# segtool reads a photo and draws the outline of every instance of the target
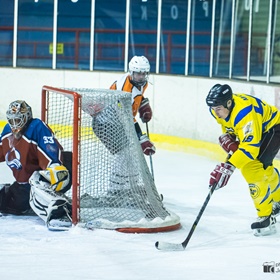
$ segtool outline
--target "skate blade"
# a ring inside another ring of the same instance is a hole
[[[67,227],[59,226],[61,227],[57,226],[47,226],[48,230],[51,231],[68,231],[73,227]]]
[[[276,225],[270,225],[269,227],[258,229],[254,229],[253,231],[255,236],[263,236],[272,235],[276,233],[277,231],[277,230],[275,226]]]

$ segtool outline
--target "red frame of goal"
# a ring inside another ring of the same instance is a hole
[[[77,224],[79,220],[79,211],[80,207],[79,202],[79,185],[80,187],[78,169],[79,171],[79,151],[80,133],[81,111],[81,95],[76,92],[57,88],[44,85],[42,88],[41,101],[41,120],[47,123],[47,116],[48,112],[47,103],[47,97],[50,91],[57,94],[67,95],[72,97],[73,101],[73,143],[72,148],[73,146],[72,155],[72,223]]]
[[[81,130],[81,106],[82,96],[78,93],[74,91],[66,90],[49,86],[44,85],[42,88],[41,113],[41,120],[48,124],[48,100],[49,94],[59,94],[70,97],[73,101],[73,122],[72,163],[72,222],[75,226],[79,222],[80,216],[80,176],[79,172],[80,164],[80,152]],[[170,231],[175,230],[180,228],[181,226],[179,222],[175,223],[177,224],[160,226],[155,228],[151,227],[118,228],[116,230],[121,232],[128,233],[149,233]]]

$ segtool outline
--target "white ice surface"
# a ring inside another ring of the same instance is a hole
[[[156,185],[159,193],[164,194],[164,203],[167,208],[180,216],[182,228],[173,232],[149,234],[126,234],[108,230],[95,230],[91,231],[78,227],[74,227],[68,232],[49,232],[41,220],[35,216],[24,217],[10,216],[4,216],[0,218],[0,279],[57,280],[55,279],[80,280],[91,279],[98,280],[185,280],[191,279],[210,280],[228,280],[245,279],[259,280],[268,279],[280,279],[280,223],[277,224],[278,232],[274,236],[256,237],[251,233],[250,225],[257,217],[249,193],[247,186],[238,169],[234,174],[225,188],[214,193],[185,251],[175,252],[168,252],[158,251],[155,247],[155,241],[163,241],[181,243],[186,237],[208,193],[208,186],[209,174],[215,166],[217,162],[201,156],[158,149],[153,158],[153,163]],[[0,182],[7,182],[12,181],[11,173],[4,163],[0,163]],[[275,262],[275,273],[263,273],[263,265],[267,262]]]

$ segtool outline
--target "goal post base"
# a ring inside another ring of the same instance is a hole
[[[132,228],[120,228],[116,229],[116,231],[124,233],[153,233],[166,232],[173,231],[177,230],[181,228],[181,224],[179,223],[174,225],[161,227],[155,228],[136,228],[138,227]]]

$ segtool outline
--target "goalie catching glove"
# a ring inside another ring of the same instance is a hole
[[[219,142],[222,148],[230,155],[231,155],[238,149],[239,145],[239,141],[236,140],[234,136],[228,133],[225,133],[219,137]]]
[[[233,173],[235,169],[235,167],[229,163],[222,163],[218,165],[216,165],[215,169],[211,172],[210,177],[209,185],[212,186],[215,184],[216,184],[216,186],[215,190],[219,189],[227,185],[227,183],[230,177]]]
[[[53,164],[45,170],[43,170],[39,171],[40,175],[44,177],[51,185],[50,188],[54,191],[59,192],[61,191],[68,185],[69,181],[69,172],[66,168],[65,166],[57,164]]]
[[[149,104],[149,102],[148,98],[143,98],[138,111],[139,111],[139,116],[144,124],[145,123],[146,123],[150,121],[152,117],[152,110]]]
[[[141,136],[139,140],[144,154],[147,155],[153,155],[155,153],[156,149],[154,145],[147,136],[147,134],[146,136],[145,134]]]

